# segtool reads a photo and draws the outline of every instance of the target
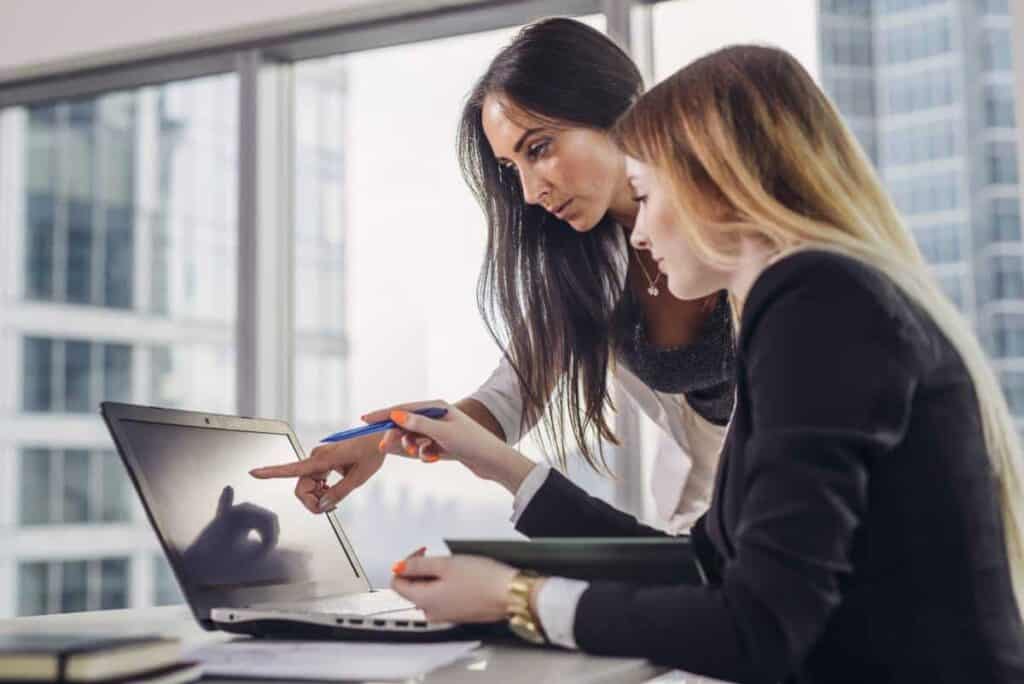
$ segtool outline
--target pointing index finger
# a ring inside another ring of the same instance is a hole
[[[256,468],[249,471],[250,475],[258,479],[294,477],[313,475],[321,471],[311,459],[306,459],[297,462],[279,465],[262,467]]]

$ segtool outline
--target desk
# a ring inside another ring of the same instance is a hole
[[[424,678],[415,680],[417,684],[447,683],[476,684],[483,682],[529,682],[533,684],[555,683],[618,684],[640,683],[650,681],[695,684],[704,684],[713,680],[677,673],[670,673],[643,660],[598,657],[557,650],[540,649],[514,643],[485,644],[458,663],[432,672]],[[104,611],[0,620],[0,633],[87,632],[122,634],[153,633],[181,638],[186,648],[201,644],[229,640],[234,636],[220,632],[207,632],[198,626],[186,606],[172,606],[158,608]],[[242,684],[241,680],[229,680],[235,684]]]

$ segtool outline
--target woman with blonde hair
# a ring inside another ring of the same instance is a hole
[[[738,323],[737,394],[710,508],[693,529],[695,545],[710,581],[707,586],[640,587],[617,582],[530,578],[502,564],[478,557],[410,558],[397,564],[393,587],[438,620],[479,621],[501,619],[511,601],[509,586],[528,587],[529,623],[552,642],[596,653],[637,656],[719,678],[744,682],[1024,682],[1024,637],[1018,600],[1024,587],[1021,449],[1005,400],[971,329],[941,292],[867,160],[831,105],[796,59],[777,49],[739,45],[710,54],[683,69],[644,95],[614,128],[640,208],[631,243],[650,252],[675,296],[690,300],[726,288]],[[531,536],[658,534],[584,494],[553,471],[525,505],[517,527]],[[429,436],[451,457],[477,470],[520,457],[456,409],[438,421],[399,410],[393,416],[413,437]]]

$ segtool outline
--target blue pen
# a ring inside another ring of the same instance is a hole
[[[322,439],[321,443],[337,442],[379,432],[398,427],[392,420],[385,420],[360,427],[342,431],[332,434]],[[438,419],[446,415],[448,411],[444,408],[427,408],[412,412],[434,419]]]

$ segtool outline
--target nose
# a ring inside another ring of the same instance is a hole
[[[630,236],[630,242],[635,249],[640,250],[651,250],[651,245],[650,240],[637,225],[633,230]]]
[[[550,193],[550,185],[542,178],[538,174],[520,171],[520,178],[524,200],[527,204],[534,205],[541,204],[541,198]]]

